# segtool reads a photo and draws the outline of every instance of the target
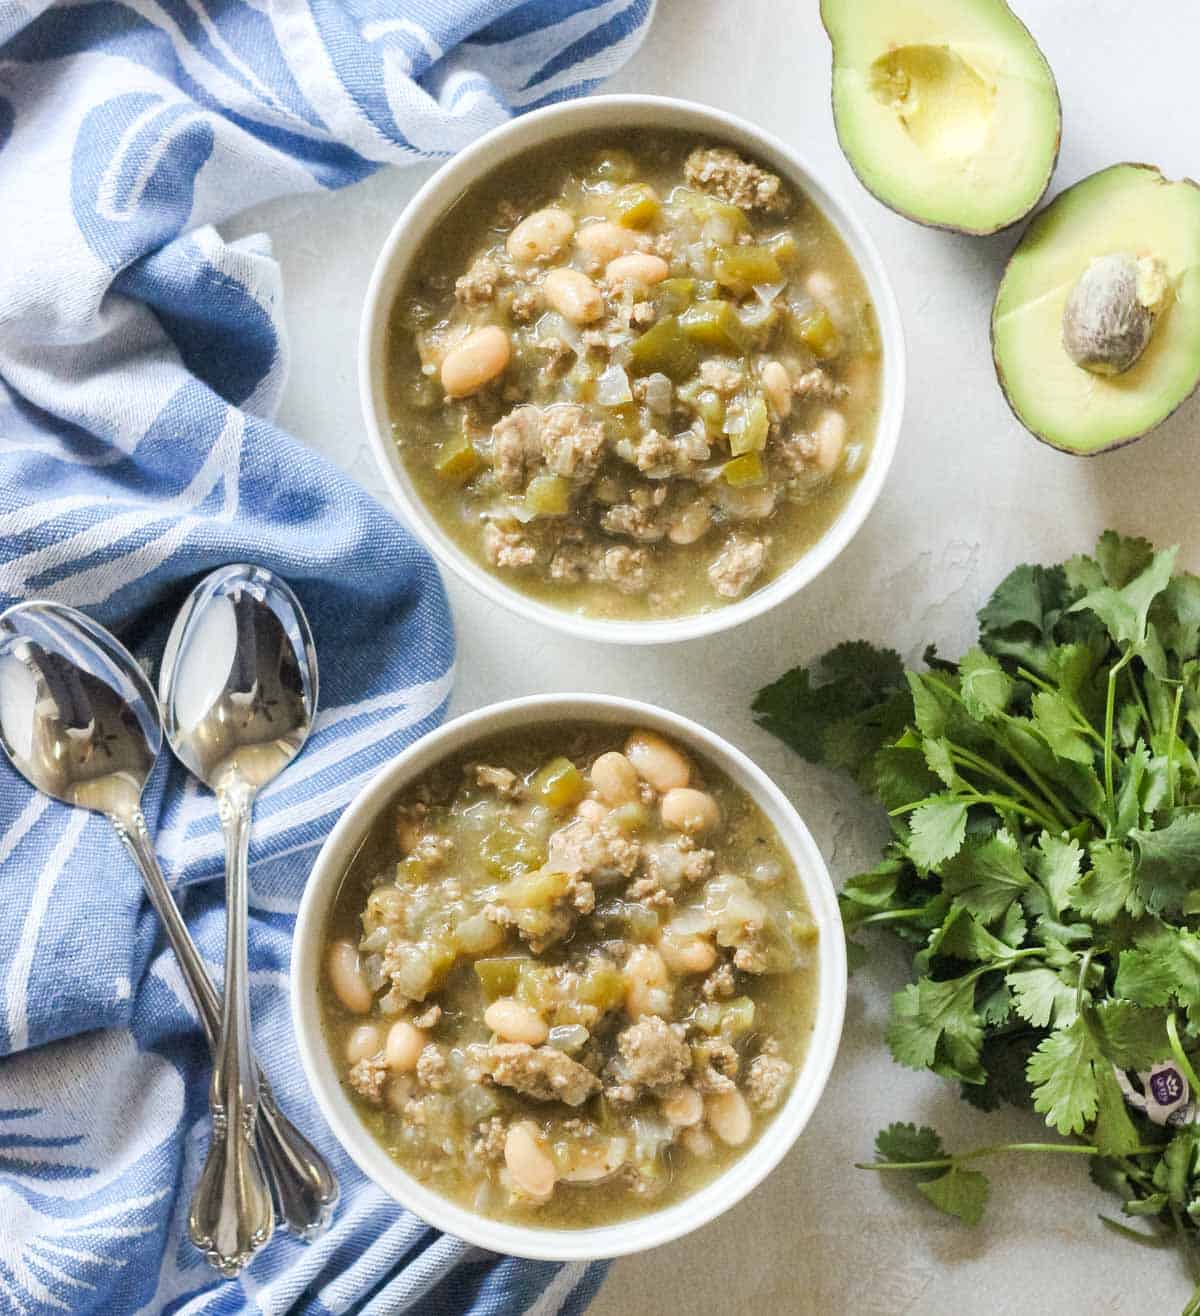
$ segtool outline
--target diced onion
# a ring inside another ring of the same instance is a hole
[[[665,416],[671,413],[673,402],[673,387],[670,378],[661,372],[648,375],[645,381],[645,403],[651,413]]]
[[[770,283],[757,284],[753,286],[753,291],[758,299],[765,305],[770,306],[784,289],[787,285],[786,281],[779,281]]]
[[[632,393],[628,376],[622,367],[614,364],[607,367],[596,381],[595,400],[598,405],[609,407],[621,406],[632,401]]]

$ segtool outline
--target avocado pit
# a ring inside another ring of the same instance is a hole
[[[1124,373],[1138,361],[1151,341],[1157,320],[1167,297],[1168,281],[1165,266],[1155,257],[1137,257],[1125,252],[1115,252],[1093,259],[1070,290],[1063,310],[1062,339],[1064,349],[1077,366],[1098,375],[1110,376]]]

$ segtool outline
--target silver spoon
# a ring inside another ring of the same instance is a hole
[[[288,585],[264,568],[239,563],[213,572],[195,587],[174,622],[163,657],[158,683],[166,735],[176,755],[191,772],[214,791],[225,841],[227,926],[223,1007],[210,1093],[214,1132],[191,1206],[189,1224],[193,1240],[232,1274],[271,1233],[270,1204],[253,1138],[262,1091],[252,1062],[247,955],[248,889],[247,861],[253,803],[257,792],[277,776],[303,746],[315,715],[318,683],[316,658],[306,617]],[[235,1237],[227,1234],[230,1220],[239,1217],[253,1225]]]
[[[132,656],[107,631],[80,612],[57,603],[34,601],[15,605],[0,615],[0,747],[31,786],[61,801],[106,814],[138,865],[148,896],[162,923],[212,1049],[217,1042],[221,1004],[158,864],[140,807],[140,798],[162,745],[161,719],[153,688]],[[258,1138],[289,1228],[307,1238],[328,1224],[337,1185],[322,1158],[276,1106],[260,1074],[262,1111]]]

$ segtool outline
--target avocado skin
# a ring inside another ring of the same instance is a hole
[[[1025,210],[990,227],[976,228],[925,219],[880,195],[864,178],[844,140],[839,124],[831,84],[830,105],[839,147],[861,185],[885,207],[904,218],[928,228],[978,237],[991,236],[1011,228],[1028,217],[1042,201],[1049,186],[1061,152],[1062,130],[1062,110],[1061,95],[1051,67],[1040,47],[1027,26],[1011,9],[1004,0],[997,0],[1005,7],[1037,53],[1044,65],[1055,100],[1056,129],[1053,155],[1041,189]],[[820,13],[822,24],[833,48],[833,35],[826,14],[826,0],[821,0]]]
[[[1178,399],[1175,405],[1160,418],[1139,431],[1100,447],[1085,451],[1059,443],[1034,429],[1024,420],[1012,400],[1002,363],[996,348],[996,316],[999,297],[999,285],[989,325],[989,338],[994,368],[1001,393],[1011,413],[1021,426],[1039,442],[1055,451],[1074,458],[1096,458],[1132,445],[1145,438],[1163,425],[1191,400],[1200,384],[1200,363],[1191,390]],[[1123,161],[1105,169],[1128,168],[1144,170],[1160,179],[1165,177],[1157,166],[1143,162]],[[1200,183],[1189,177],[1183,177],[1175,181],[1200,191]],[[1067,195],[1071,188],[1067,188],[1050,202],[1039,215]],[[1010,263],[1006,262],[1001,285]],[[1095,175],[1088,175],[1081,183]]]

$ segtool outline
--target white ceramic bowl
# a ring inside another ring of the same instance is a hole
[[[426,183],[404,209],[380,252],[368,289],[359,338],[359,389],[366,427],[380,469],[405,518],[441,562],[491,600],[522,616],[579,638],[633,644],[665,643],[690,639],[732,627],[768,610],[808,584],[836,558],[861,526],[880,493],[897,447],[904,403],[906,371],[902,322],[893,292],[875,246],[861,224],[789,145],[742,119],[707,106],[663,97],[617,95],[593,97],[557,104],[515,119],[492,131],[451,160]],[[610,620],[586,617],[543,603],[504,583],[465,553],[431,516],[407,473],[391,435],[384,387],[388,318],[415,254],[446,211],[475,182],[512,157],[544,143],[599,129],[638,126],[660,129],[679,129],[730,143],[769,165],[817,205],[840,235],[859,266],[876,309],[883,348],[883,381],[878,429],[867,465],[842,511],[827,532],[784,573],[740,601],[700,614],[660,620]]]
[[[459,718],[423,738],[382,770],[351,804],[325,842],[307,882],[296,924],[290,976],[291,1013],[303,1067],[319,1106],[336,1137],[363,1172],[400,1203],[436,1227],[486,1249],[522,1257],[560,1261],[614,1257],[664,1244],[712,1220],[750,1192],[786,1154],[806,1125],[827,1081],[840,1040],[847,989],[843,932],[836,897],[824,861],[807,828],[779,789],[740,751],[700,725],[650,705],[615,697],[565,694],[522,698],[487,707]],[[449,1201],[405,1172],[370,1135],[340,1082],[322,1030],[318,985],[323,972],[323,946],[328,913],[350,860],[378,815],[400,791],[440,761],[493,734],[545,723],[580,720],[650,727],[708,759],[753,798],[776,829],[795,866],[819,934],[818,1004],[809,1046],[791,1093],[765,1130],[740,1159],[704,1188],[679,1202],[622,1223],[573,1230],[527,1227],[485,1218]]]

